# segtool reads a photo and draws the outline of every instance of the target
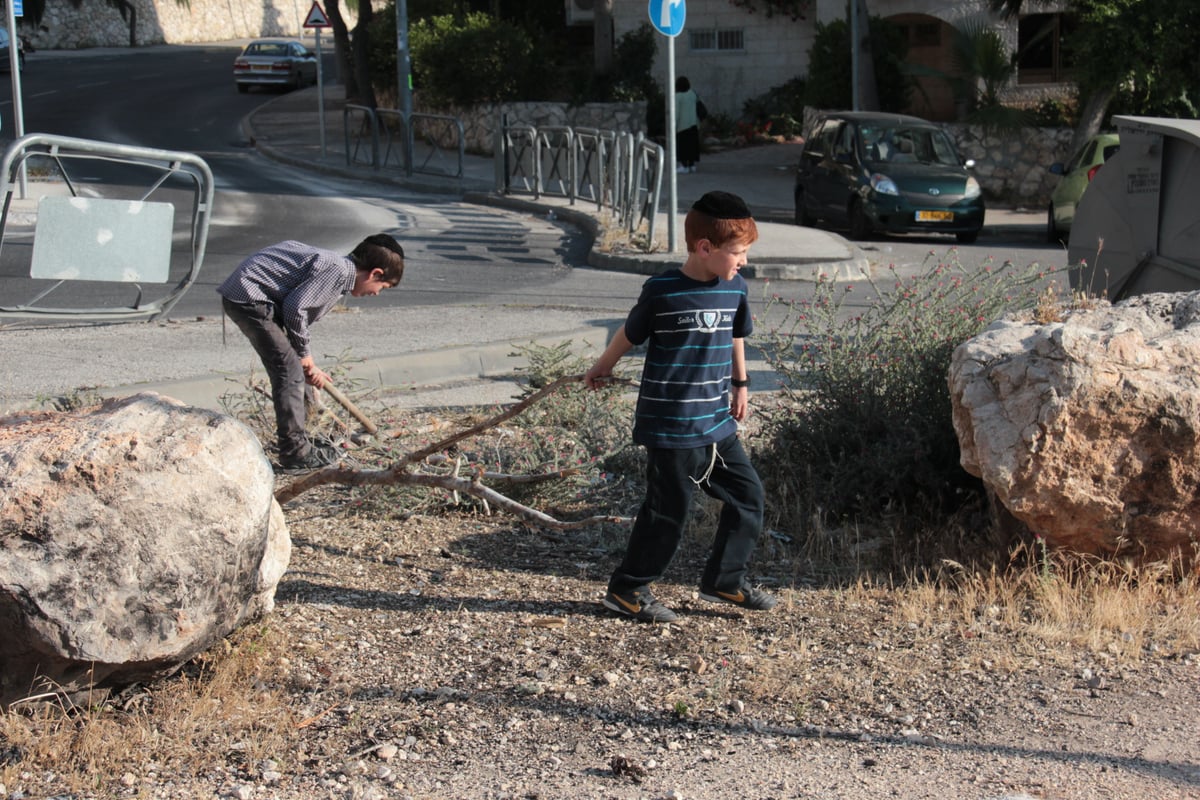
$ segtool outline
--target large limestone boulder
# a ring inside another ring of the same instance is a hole
[[[1072,311],[1063,321],[1045,324],[1013,318],[999,322],[955,350],[948,376],[963,467],[983,480],[1006,510],[1050,545],[1090,554],[1157,560],[1179,555],[1195,568],[1200,526],[1200,292],[1142,295],[1113,306],[1101,301],[1089,310]]]
[[[153,394],[143,394],[79,411],[17,414],[0,421],[0,707],[49,689],[71,693],[153,679],[167,674],[244,623],[272,609],[274,592],[290,558],[290,542],[282,512],[273,496],[275,478],[255,434],[237,420]]]

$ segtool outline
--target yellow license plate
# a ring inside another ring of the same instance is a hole
[[[266,71],[270,70],[270,64],[255,64],[251,67],[253,71]],[[918,213],[924,213],[923,211]]]
[[[918,210],[915,217],[917,222],[952,222],[954,219],[954,212],[949,211],[929,210]]]

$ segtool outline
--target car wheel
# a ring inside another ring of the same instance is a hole
[[[1055,222],[1053,205],[1052,204],[1047,207],[1046,241],[1055,245],[1060,243],[1061,237]]]
[[[794,192],[794,201],[795,205],[794,214],[794,223],[799,226],[811,227],[815,221],[813,216],[809,213],[805,204],[805,194],[804,190],[800,188],[796,188]]]
[[[872,223],[864,211],[860,200],[856,199],[852,201],[848,214],[850,238],[857,240],[861,240],[869,238],[872,232]]]
[[[237,83],[237,89],[239,93],[247,93],[249,90],[249,84]]]
[[[970,244],[976,242],[980,232],[979,228],[971,231],[961,232],[956,234],[956,241],[963,244]]]

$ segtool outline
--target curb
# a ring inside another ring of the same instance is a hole
[[[415,352],[371,359],[346,367],[347,378],[380,389],[383,395],[475,381],[516,377],[518,368],[527,362],[513,352],[515,348],[529,346],[554,347],[569,339],[600,351],[606,346],[609,332],[605,327],[588,327],[550,333],[530,338],[516,338],[485,344]],[[158,383],[129,384],[99,389],[95,393],[103,398],[124,397],[137,392],[155,392],[181,401],[191,406],[223,411],[222,396],[244,389],[242,375],[236,378],[226,373],[215,373],[205,376]],[[16,412],[17,408],[6,410],[0,406],[0,414]]]

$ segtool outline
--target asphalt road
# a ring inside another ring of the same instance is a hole
[[[30,55],[23,78],[24,130],[195,153],[213,169],[216,191],[213,220],[201,277],[171,312],[175,318],[220,313],[214,287],[249,253],[266,244],[292,237],[347,253],[364,236],[382,229],[398,235],[408,251],[409,271],[402,289],[358,302],[387,306],[504,303],[626,308],[636,296],[642,278],[579,268],[585,263],[588,239],[572,226],[534,216],[462,203],[456,197],[411,192],[316,174],[280,164],[261,156],[242,137],[240,122],[247,113],[275,96],[269,89],[238,94],[229,71],[239,46],[228,44]],[[12,249],[0,263],[0,294],[8,302],[33,296],[26,265]],[[186,271],[187,210],[191,205],[182,187],[167,186],[161,198],[178,203],[172,282]],[[57,305],[102,306],[102,299],[132,292],[126,285],[63,285]],[[108,197],[113,185],[132,185],[135,179],[93,166],[77,177],[87,192]],[[11,86],[3,81],[0,102],[6,132],[12,136]]]

